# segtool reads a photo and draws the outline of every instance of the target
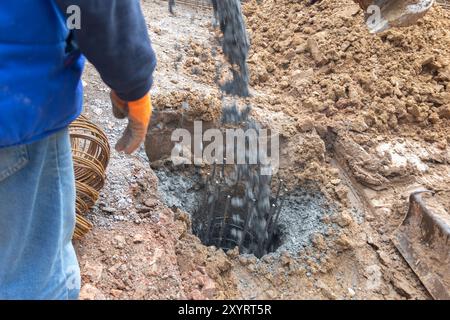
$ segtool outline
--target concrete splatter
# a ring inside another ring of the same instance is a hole
[[[221,30],[223,34],[222,45],[223,52],[227,60],[232,65],[231,70],[233,79],[223,84],[221,88],[225,93],[245,97],[249,96],[249,74],[247,60],[250,47],[250,43],[245,24],[241,8],[241,4],[239,0],[222,0],[213,2],[215,14],[219,21]]]

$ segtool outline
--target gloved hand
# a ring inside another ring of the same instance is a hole
[[[122,137],[120,138],[115,147],[118,152],[125,152],[126,154],[130,154],[137,150],[145,138],[152,113],[152,106],[150,94],[148,94],[139,100],[127,102],[120,99],[114,91],[111,91],[111,100],[113,108],[113,113],[116,118],[121,119],[128,118],[129,122],[127,127]]]

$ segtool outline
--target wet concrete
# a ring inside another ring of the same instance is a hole
[[[222,85],[221,88],[225,93],[243,97],[249,96],[249,73],[247,61],[250,45],[249,37],[247,33],[245,24],[241,8],[241,4],[239,0],[223,0],[219,1],[215,1],[214,5],[215,13],[218,19],[223,36],[221,40],[223,52],[227,60],[232,65],[231,72],[234,78]]]
[[[321,192],[304,189],[298,189],[283,196],[284,203],[279,222],[281,234],[281,245],[278,249],[277,252],[287,251],[291,253],[296,254],[306,247],[312,244],[311,239],[314,234],[318,233],[326,236],[328,229],[330,225],[323,222],[323,217],[333,215],[334,211],[333,207],[329,203],[325,196]]]
[[[176,207],[192,215],[192,213],[196,212],[200,206],[203,198],[204,191],[201,186],[201,179],[199,175],[182,173],[182,171],[172,171],[166,168],[162,168],[164,169],[154,170],[159,180],[158,191],[166,205],[171,208]]]
[[[323,194],[318,191],[305,187],[280,195],[283,205],[278,223],[275,239],[276,243],[275,252],[271,254],[276,256],[286,251],[293,255],[301,254],[304,249],[312,245],[312,237],[316,234],[321,234],[326,238],[330,228],[336,228],[332,224],[326,223],[324,217],[333,215],[336,211]],[[179,170],[171,171],[171,169],[166,168],[156,170],[155,172],[159,179],[159,185],[158,190],[164,202],[170,207],[176,207],[188,213],[192,218],[200,209],[204,199],[205,190],[202,181],[201,177],[190,170],[185,171]]]

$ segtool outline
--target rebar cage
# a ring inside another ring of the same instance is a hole
[[[273,182],[271,177],[262,183],[263,177],[258,178],[261,183],[255,183],[251,181],[260,168],[257,164],[251,169],[247,166],[232,166],[234,170],[226,170],[224,165],[214,164],[205,181],[205,192],[203,202],[198,210],[193,214],[193,231],[202,241],[206,245],[221,248],[225,251],[231,250],[237,247],[242,254],[253,254],[258,257],[274,251],[278,248],[280,236],[278,222],[282,207],[282,198],[280,194],[282,187],[282,180],[278,181],[278,191],[274,196],[270,196],[270,190],[267,190]],[[241,173],[232,177],[237,167]],[[268,201],[269,205],[262,205]],[[244,168],[246,173],[242,174]]]
[[[106,176],[105,172],[109,162],[110,154],[110,148],[107,137],[100,128],[83,116],[81,116],[71,124],[69,128],[74,166],[74,170],[76,183],[76,206],[77,220],[74,235],[74,239],[79,239],[92,229],[92,225],[84,216],[95,204],[98,199],[100,190],[104,187]]]

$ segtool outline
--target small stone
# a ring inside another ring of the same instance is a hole
[[[258,259],[253,255],[252,255],[247,259],[249,260],[249,264],[251,265],[255,265],[257,263]]]
[[[375,214],[382,219],[383,219],[390,216],[392,211],[390,208],[382,207],[381,208],[377,208],[375,211]]]
[[[312,119],[308,117],[307,118],[301,119],[297,122],[297,125],[300,131],[302,132],[306,132],[310,131],[314,129],[314,123]]]
[[[376,250],[380,249],[379,248],[379,245],[376,243],[371,235],[367,235],[367,239],[366,242],[372,247]]]
[[[341,180],[339,179],[333,179],[329,182],[332,182],[330,183],[336,186],[340,184],[341,182]]]
[[[123,291],[121,290],[115,289],[111,289],[110,293],[113,297],[118,298],[120,297]]]
[[[411,299],[413,295],[415,290],[414,289],[411,285],[404,277],[400,277],[396,275],[391,279],[391,283],[398,294],[408,299]]]
[[[186,223],[189,223],[190,219],[189,215],[187,213],[183,212],[179,212],[177,216],[176,215],[176,219]]]
[[[283,266],[287,266],[291,264],[292,263],[292,259],[289,254],[290,253],[284,252],[281,257],[280,259],[281,263]]]
[[[196,289],[192,291],[190,296],[191,300],[205,300],[205,297],[203,296],[199,290]]]
[[[328,63],[328,61],[324,54],[323,54],[316,41],[311,36],[307,41],[307,46],[311,55],[318,66],[320,66],[324,65]]]
[[[435,124],[439,122],[439,115],[436,113],[434,112],[430,114],[428,118],[431,123]]]
[[[421,65],[423,67],[432,63],[435,61],[435,57],[432,55],[428,55],[430,56],[427,56],[422,60]]]
[[[204,277],[207,279],[204,279],[203,283],[202,292],[205,297],[209,299],[213,299],[216,292],[216,286],[213,280],[208,277]]]
[[[84,266],[83,270],[83,274],[93,283],[100,281],[103,271],[103,265],[100,263],[87,261]]]
[[[266,255],[262,257],[262,261],[269,264],[273,262],[273,260],[274,260],[272,255]]]
[[[202,76],[203,74],[204,73],[202,68],[198,66],[194,66],[191,71],[192,74],[195,75]]]
[[[337,297],[332,291],[329,286],[324,283],[323,281],[319,280],[316,283],[317,288],[321,290],[322,294],[328,299],[332,300],[336,300],[337,298]]]
[[[137,288],[133,295],[133,300],[143,300],[145,298],[146,294],[147,291],[143,288]]]
[[[140,233],[136,234],[135,235],[133,239],[133,243],[136,244],[142,243],[144,239],[143,238],[142,234],[138,234]]]
[[[318,112],[322,111],[326,109],[326,105],[323,103],[312,97],[308,98],[303,102],[305,108],[311,109],[313,111]]]
[[[235,258],[239,256],[239,248],[237,247],[233,248],[235,249],[229,250],[227,252],[227,256],[231,258]]]
[[[440,107],[438,113],[440,117],[446,119],[450,119],[450,104],[445,106]]]
[[[314,71],[311,67],[310,69],[304,70],[295,70],[292,75],[291,77],[291,81],[297,86],[299,85],[308,83],[311,78],[313,78],[314,74]]]
[[[242,256],[239,257],[239,262],[243,265],[245,266],[249,264],[249,259],[246,258],[248,257]]]
[[[335,232],[334,228],[330,226],[330,228],[329,226],[325,232],[325,235],[329,237],[333,236],[335,233]]]
[[[336,244],[343,249],[346,250],[346,249],[350,249],[352,246],[351,242],[345,234],[343,234],[336,240]]]
[[[118,211],[117,210],[117,209],[110,207],[106,207],[102,208],[102,212],[103,211],[107,213],[112,214]]]
[[[153,199],[149,199],[144,202],[145,206],[150,207],[148,208],[153,208],[157,206],[158,202],[157,200]]]
[[[379,251],[377,252],[381,263],[386,266],[392,265],[391,264],[392,262],[389,256],[386,252],[382,251]]]
[[[369,128],[369,127],[366,123],[363,118],[358,118],[353,121],[352,121],[351,125],[351,129],[354,131],[359,132],[364,132],[368,130]]]
[[[80,301],[81,300],[105,300],[106,298],[104,294],[97,288],[90,284],[86,284],[81,288],[79,296]]]
[[[113,243],[117,249],[123,249],[125,247],[126,243],[125,237],[121,235],[116,235],[113,239]]]
[[[147,213],[151,211],[151,208],[150,207],[142,206],[138,206],[140,207],[136,207],[136,211],[138,214],[142,214]]]
[[[288,81],[281,81],[280,84],[280,88],[283,89],[287,89],[290,85]]]
[[[339,199],[342,201],[346,200],[348,196],[348,189],[343,185],[341,184],[335,188],[335,191]]]
[[[335,222],[341,227],[343,228],[348,226],[353,222],[353,218],[352,217],[348,212],[345,211],[337,215],[336,219],[335,217]]]
[[[326,215],[322,217],[321,216],[320,221],[325,224],[330,224],[331,221],[330,216]]]
[[[348,289],[348,293],[350,297],[354,297],[356,294],[357,293],[353,290],[355,289],[349,288]]]
[[[275,291],[273,290],[267,290],[266,293],[269,299],[273,299],[272,300],[277,298],[277,295]]]
[[[367,278],[365,289],[373,291],[380,289],[380,288],[382,281],[382,274],[380,266],[374,264],[367,267],[366,267],[364,276]]]
[[[325,239],[323,235],[319,233],[316,233],[312,235],[311,240],[314,246],[315,247],[320,250],[324,250],[326,247],[326,243]]]

